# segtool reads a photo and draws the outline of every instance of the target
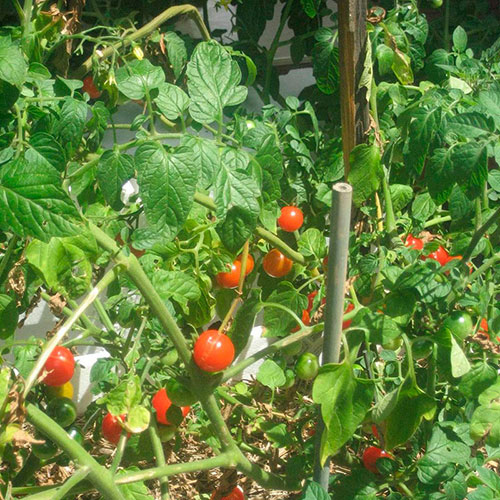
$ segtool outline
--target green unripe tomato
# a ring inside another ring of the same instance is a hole
[[[44,440],[46,442],[39,444],[32,444],[32,450],[33,454],[38,458],[42,460],[46,460],[51,458],[55,456],[58,450],[58,448],[56,444],[47,438],[43,436],[37,436],[37,439]]]
[[[424,359],[428,357],[432,353],[433,349],[433,342],[425,339],[416,339],[412,344],[412,354],[414,359]]]
[[[188,387],[187,387],[176,379],[169,379],[166,385],[166,389],[167,395],[172,402],[174,404],[180,407],[186,406],[190,406],[196,403],[197,399]]]
[[[297,355],[301,352],[302,348],[302,341],[299,341],[292,344],[290,344],[286,346],[281,350],[284,355],[292,357]]]
[[[318,373],[319,369],[319,364],[317,356],[309,352],[307,352],[300,355],[295,366],[295,371],[298,378],[302,380],[311,380],[315,378]]]
[[[402,346],[403,342],[401,336],[399,336],[395,338],[390,340],[382,345],[383,349],[388,350],[392,350],[394,351],[398,349]]]
[[[47,415],[54,419],[57,423],[63,427],[67,427],[71,425],[75,420],[77,415],[76,406],[71,399],[65,397],[60,398],[55,398],[51,400],[47,406]]]
[[[159,424],[158,427],[158,431],[160,439],[162,442],[166,442],[170,440],[174,437],[177,430],[177,427],[172,425],[163,425]]]
[[[463,340],[472,334],[473,330],[473,324],[472,319],[468,313],[461,311],[452,311],[443,323],[443,327],[447,329],[459,340]]]
[[[178,358],[178,354],[176,349],[173,349],[169,351],[160,359],[161,363],[165,366],[171,366],[175,364],[177,362]]]
[[[430,3],[432,8],[436,9],[440,8],[443,4],[443,0],[431,0]]]
[[[83,446],[84,442],[84,437],[81,431],[78,427],[74,426],[72,426],[65,430],[69,436],[69,437],[82,446]]]
[[[285,372],[286,381],[284,385],[281,387],[284,389],[288,389],[292,387],[295,383],[295,373],[290,369],[286,369]]]

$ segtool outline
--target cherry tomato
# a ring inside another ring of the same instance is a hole
[[[480,322],[480,325],[479,330],[485,333],[488,333],[489,329],[488,328],[488,323],[486,319],[487,318],[482,318]]]
[[[167,413],[172,405],[174,406],[168,396],[166,390],[163,388],[156,393],[152,399],[152,404],[156,411],[156,417],[158,422],[165,425],[173,425],[167,418]],[[182,412],[182,419],[186,416],[190,409],[189,405],[178,409]]]
[[[449,255],[445,248],[441,246],[439,246],[437,250],[433,252],[426,256],[423,256],[424,261],[425,260],[429,258],[435,260],[441,264],[442,266],[446,264],[447,263],[449,259]]]
[[[348,304],[345,310],[344,309],[344,314],[346,314],[353,310],[354,308],[354,304],[352,303],[348,303]],[[342,329],[346,329],[349,328],[352,322],[352,320],[347,320],[342,322]]]
[[[223,370],[231,364],[234,358],[235,352],[234,346],[230,338],[226,335],[215,330],[206,330],[199,336],[194,345],[193,352],[193,357],[194,361],[199,368],[208,372],[215,372]]]
[[[247,259],[245,273],[246,276],[251,273],[254,268],[254,260],[252,256],[253,255],[248,254],[247,257]],[[242,255],[239,255],[236,260],[240,262],[241,264]]]
[[[216,279],[217,283],[223,288],[235,288],[238,286],[241,272],[241,262],[237,260],[232,264],[230,272],[222,272],[217,274]]]
[[[72,378],[74,371],[75,363],[73,355],[70,350],[62,346],[56,346],[52,351],[47,360],[43,369],[50,373],[48,373],[43,380],[43,383],[50,386],[59,386],[64,384]]]
[[[60,386],[47,386],[47,394],[51,397],[65,397],[71,399],[74,393],[74,389],[71,382],[68,382]]]
[[[443,0],[431,0],[430,2],[431,6],[433,9],[437,9],[443,6]]]
[[[83,434],[79,428],[75,426],[73,426],[66,429],[68,436],[82,446],[83,446],[84,440]]]
[[[314,292],[309,293],[307,297],[308,299],[308,307],[307,309],[310,313],[313,307],[314,298],[317,296],[318,292],[317,290],[312,291]]]
[[[307,327],[310,323],[310,315],[308,310],[306,309],[305,308],[302,312],[302,321]],[[291,333],[294,333],[300,330],[300,326],[295,326],[291,331]]]
[[[180,407],[185,406],[189,406],[195,403],[197,399],[190,390],[190,389],[183,384],[177,380],[172,378],[168,380],[166,387],[166,391],[168,396],[172,403]]]
[[[405,241],[405,246],[411,249],[420,250],[422,250],[424,245],[422,239],[414,237],[411,233],[409,233]]]
[[[113,415],[108,412],[104,418],[101,426],[102,434],[106,440],[116,445],[119,441],[123,428],[120,423],[120,419],[123,422],[125,419],[125,414],[118,416]]]
[[[309,352],[307,352],[300,355],[295,366],[295,369],[297,377],[302,380],[310,380],[316,377],[319,370],[319,364],[317,356]]]
[[[264,271],[271,277],[279,278],[284,276],[289,273],[293,265],[293,261],[289,259],[277,249],[273,249],[269,252],[268,252],[264,258],[262,263]]]
[[[447,318],[443,321],[443,327],[449,329],[454,336],[460,340],[463,340],[467,337],[472,334],[473,329],[473,325],[472,318],[465,312],[456,310],[451,312]]]
[[[51,400],[47,406],[47,415],[54,419],[57,423],[63,427],[67,427],[71,425],[76,419],[77,413],[76,406],[71,399],[65,397],[61,398],[55,398]]]
[[[221,500],[245,500],[245,497],[243,489],[239,486],[236,486],[229,494],[229,495],[222,497]],[[214,492],[211,497],[211,500],[215,499],[216,493],[217,492]]]
[[[36,438],[39,440],[44,440],[44,443],[32,444],[32,451],[34,455],[38,458],[42,460],[47,460],[55,456],[58,450],[57,446],[54,442],[43,436],[37,434]]]
[[[374,473],[379,474],[376,464],[377,460],[381,458],[393,458],[393,456],[380,448],[373,446],[369,446],[364,452],[362,458],[365,468]]]
[[[99,91],[95,85],[94,81],[92,76],[88,75],[83,80],[83,91],[88,93],[90,97],[90,98],[95,99],[99,98],[101,95],[101,91]]]
[[[286,206],[281,209],[281,214],[278,219],[278,223],[281,229],[288,232],[293,232],[297,230],[302,226],[303,222],[303,214],[301,210],[297,207],[291,206]]]

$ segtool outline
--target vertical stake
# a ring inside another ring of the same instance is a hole
[[[347,269],[350,226],[352,195],[352,187],[346,183],[336,183],[332,189],[332,206],[330,216],[330,235],[326,295],[326,307],[325,314],[322,364],[339,362],[344,306],[345,285]],[[320,448],[324,425],[323,419],[319,413],[316,431],[314,480],[320,484],[328,492],[330,458],[328,458],[322,467],[320,460]]]

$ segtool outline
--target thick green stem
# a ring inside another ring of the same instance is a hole
[[[115,267],[107,272],[101,280],[85,298],[77,309],[73,313],[59,330],[45,345],[40,356],[31,371],[26,381],[25,388],[23,392],[24,400],[38,377],[53,349],[57,346],[86,309],[87,309],[103,290],[117,278],[119,271],[118,267]]]
[[[157,479],[164,477],[168,477],[173,475],[200,471],[214,468],[223,467],[235,467],[236,461],[232,453],[223,453],[215,457],[179,464],[166,465],[137,472],[129,472],[121,475],[115,480],[119,484],[127,484],[135,482]]]
[[[156,463],[159,468],[166,466],[165,454],[164,453],[163,446],[158,433],[158,429],[155,418],[152,418],[148,429],[153,451],[155,457]],[[168,500],[169,498],[168,478],[164,476],[159,478],[161,493],[161,500]]]
[[[31,29],[31,20],[32,14],[33,0],[25,0],[24,2],[23,17],[23,37],[25,37],[29,36]]]
[[[302,254],[294,250],[285,243],[277,236],[261,227],[257,227],[255,231],[256,235],[263,239],[281,251],[285,256],[302,265],[306,265],[306,260]],[[198,192],[194,196],[195,201],[209,209],[214,211],[216,210],[216,206],[213,200],[208,196]]]
[[[448,222],[452,220],[451,216],[447,215],[448,216],[442,216],[431,219],[429,221],[425,222],[423,227],[426,228],[430,227],[434,225],[440,224],[444,222]]]
[[[121,41],[104,49],[99,59],[105,59],[112,55],[114,51],[127,47],[134,41],[143,38],[151,33],[168,20],[181,15],[189,15],[197,25],[204,40],[210,40],[210,35],[197,8],[188,4],[183,5],[174,6],[167,9],[141,28],[127,36]],[[92,55],[73,73],[73,78],[81,78],[90,71],[92,64]]]
[[[3,275],[6,268],[14,251],[16,246],[19,239],[17,235],[13,235],[10,240],[5,253],[0,263],[0,284],[3,283]]]
[[[389,184],[387,177],[384,172],[382,180],[384,196],[385,200],[385,206],[386,218],[385,216],[386,224],[386,232],[390,234],[396,231],[396,223],[390,191]]]
[[[281,20],[270,47],[266,55],[266,68],[264,88],[262,96],[265,104],[269,104],[270,100],[270,91],[272,72],[273,64],[275,55],[278,48],[280,39],[284,28],[288,19],[294,0],[288,0],[284,7],[281,16]]]
[[[32,404],[28,404],[26,408],[28,418],[33,425],[61,448],[75,461],[81,466],[89,468],[88,478],[94,486],[102,495],[107,500],[124,500],[124,497],[116,485],[110,472],[103,467],[79,444],[68,436],[64,429],[42,411]]]
[[[102,303],[99,299],[98,297],[94,302],[94,307],[96,310],[103,324],[109,332],[114,332],[115,328],[111,320]]]

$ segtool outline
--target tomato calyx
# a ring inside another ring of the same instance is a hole
[[[303,214],[301,210],[297,207],[293,206],[286,206],[281,209],[281,214],[278,220],[278,224],[283,231],[289,232],[293,232],[297,230],[302,226],[303,222]]]
[[[194,345],[193,350],[193,359],[196,365],[202,370],[208,372],[216,372],[226,369],[232,362],[235,355],[235,351],[234,346],[230,338],[217,330],[206,330],[199,336]]]

